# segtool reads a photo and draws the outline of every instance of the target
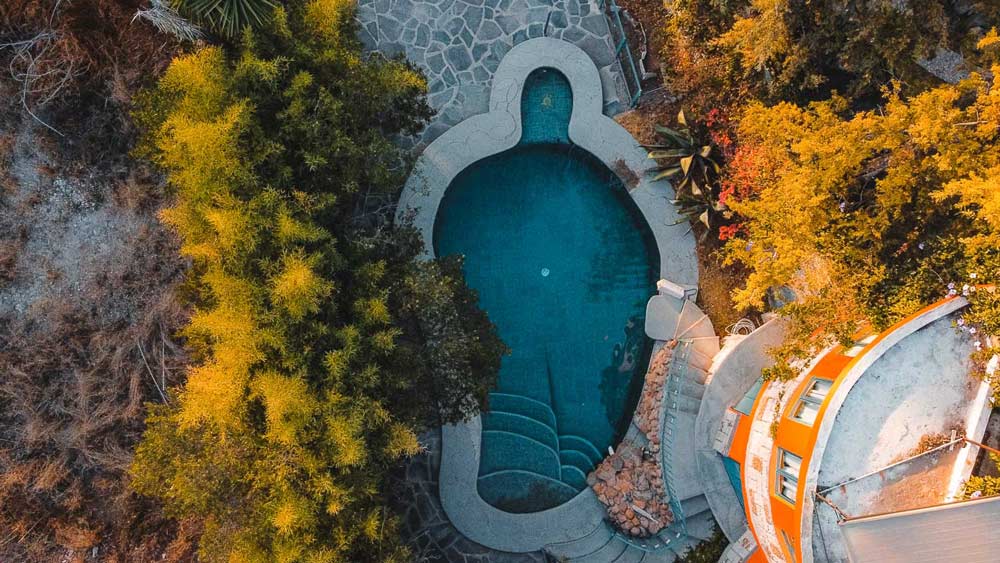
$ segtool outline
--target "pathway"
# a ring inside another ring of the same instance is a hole
[[[625,109],[627,97],[620,67],[612,48],[607,20],[595,0],[359,0],[357,14],[360,25],[360,37],[368,50],[375,50],[389,57],[403,55],[425,73],[428,79],[429,103],[438,112],[420,137],[421,144],[426,145],[452,126],[470,116],[487,112],[491,80],[503,56],[514,46],[528,39],[545,36],[558,38],[573,43],[585,51],[599,68],[605,100],[604,113],[613,115]]]

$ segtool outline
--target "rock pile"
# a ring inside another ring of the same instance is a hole
[[[652,359],[646,375],[642,394],[633,419],[638,427],[650,441],[650,450],[654,453],[659,453],[660,435],[660,414],[666,380],[674,348],[676,341],[670,341]]]
[[[673,515],[668,505],[659,464],[639,447],[625,440],[615,453],[604,460],[588,477],[588,481],[600,500],[607,508],[608,515],[617,528],[634,537],[650,537],[672,522]]]
[[[616,452],[608,457],[589,475],[587,480],[601,502],[606,506],[610,519],[623,532],[636,537],[650,537],[673,522],[673,515],[669,507],[660,464],[660,413],[666,379],[675,342],[671,341],[668,345],[661,349],[652,360],[644,382],[643,391],[633,420],[650,442],[645,449],[629,440],[624,440]]]

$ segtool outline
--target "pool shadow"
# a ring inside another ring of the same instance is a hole
[[[630,317],[623,330],[625,341],[615,344],[610,363],[602,372],[599,386],[602,406],[609,424],[615,431],[614,443],[617,444],[623,437],[636,407],[641,393],[653,343],[646,336],[644,330],[644,318],[639,316]],[[621,385],[621,378],[626,378],[630,381],[628,386]]]

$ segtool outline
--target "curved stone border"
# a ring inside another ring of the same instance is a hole
[[[560,71],[570,83],[573,99],[569,131],[571,141],[597,157],[621,178],[654,235],[660,257],[660,276],[682,285],[696,286],[698,273],[694,239],[687,222],[677,212],[672,204],[674,193],[668,181],[651,181],[653,163],[631,135],[613,120],[602,114],[602,93],[599,73],[594,64],[582,50],[567,42],[550,38],[536,38],[520,44],[509,52],[501,62],[493,80],[489,113],[473,116],[452,127],[424,150],[404,188],[397,212],[397,221],[412,216],[413,225],[419,230],[426,245],[425,254],[433,257],[433,228],[439,205],[447,188],[457,174],[476,161],[514,147],[521,137],[521,96],[525,79],[535,69],[546,67]]]
[[[867,370],[888,351],[908,336],[937,320],[946,316],[968,305],[968,301],[960,296],[931,306],[916,315],[885,331],[873,342],[866,347],[849,365],[848,371],[840,375],[820,421],[816,434],[816,439],[810,459],[820,461],[815,463],[810,462],[807,468],[805,478],[801,480],[805,491],[816,491],[823,457],[839,412],[850,392]],[[813,523],[813,516],[815,501],[808,493],[804,498],[802,507],[800,539],[803,563],[812,563],[813,559],[812,541]]]
[[[490,99],[490,112],[468,118],[441,135],[423,151],[404,189],[397,212],[397,222],[412,221],[425,242],[425,257],[433,257],[433,228],[440,202],[454,177],[472,163],[515,146],[521,138],[521,95],[526,77],[537,68],[552,68],[562,73],[570,83],[573,99],[569,128],[569,139],[601,160],[622,179],[654,235],[660,258],[660,276],[685,285],[696,286],[698,273],[693,234],[672,206],[673,192],[669,183],[650,181],[651,161],[627,131],[601,113],[603,99],[600,76],[592,60],[581,50],[570,43],[550,38],[538,38],[521,43],[504,57],[494,76]],[[513,552],[537,551],[548,545],[580,538],[603,524],[604,509],[589,487],[568,502],[542,512],[517,514],[501,511],[484,501],[476,491],[481,441],[481,420],[478,416],[462,424],[445,426],[442,430],[442,456],[439,480],[441,503],[459,532],[489,548]]]

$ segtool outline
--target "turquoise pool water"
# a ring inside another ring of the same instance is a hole
[[[484,415],[478,488],[481,496],[496,507],[515,513],[543,510],[569,500],[586,486],[586,476],[619,438],[628,424],[648,361],[650,344],[643,333],[644,306],[654,289],[659,260],[650,231],[618,178],[600,161],[569,142],[567,131],[572,104],[571,89],[562,74],[545,68],[530,74],[522,98],[523,135],[517,147],[473,164],[456,177],[443,198],[435,221],[434,240],[436,255],[464,254],[467,282],[479,292],[480,300],[513,353],[502,361],[498,387],[490,399],[490,412]]]

